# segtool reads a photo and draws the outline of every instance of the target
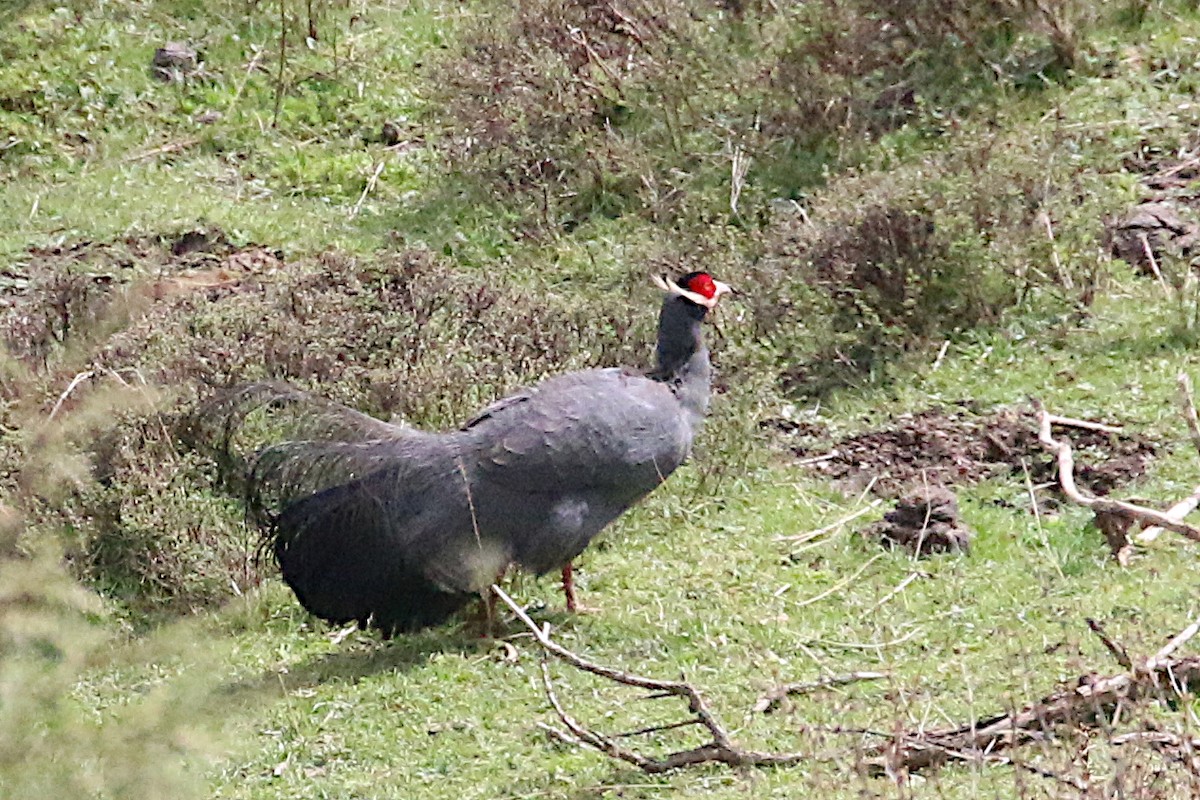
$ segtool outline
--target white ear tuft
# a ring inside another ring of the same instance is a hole
[[[653,273],[652,278],[657,286],[669,294],[683,297],[700,306],[710,309],[715,307],[720,293],[709,298],[681,287],[670,279]]]

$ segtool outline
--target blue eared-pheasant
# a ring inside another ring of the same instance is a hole
[[[658,486],[684,462],[709,404],[711,367],[700,324],[730,287],[700,271],[673,281],[655,278],[666,294],[660,312],[655,366],[647,374],[623,368],[596,368],[553,377],[492,404],[456,431],[436,433],[388,423],[280,384],[251,384],[230,391],[202,410],[199,419],[216,428],[226,454],[254,409],[270,408],[272,416],[291,419],[289,440],[259,450],[248,461],[243,477],[249,517],[261,528],[285,580],[306,610],[333,623],[357,622],[389,634],[439,624],[483,591],[511,564],[538,574],[561,568],[569,609],[575,606],[570,564],[602,529]]]

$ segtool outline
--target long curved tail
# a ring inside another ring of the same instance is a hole
[[[262,531],[263,550],[272,553],[285,579],[307,611],[336,624],[357,621],[389,635],[441,623],[474,597],[480,573],[509,558],[507,552],[489,552],[474,534],[465,474],[457,455],[454,434],[434,434],[380,421],[335,403],[280,384],[264,383],[235,387],[200,407],[191,419],[185,438],[215,456],[227,484],[243,493],[248,519]]]

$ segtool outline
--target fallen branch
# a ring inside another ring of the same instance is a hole
[[[497,585],[492,585],[491,591],[504,602],[530,631],[545,653],[553,656],[584,672],[624,685],[655,692],[657,696],[675,696],[686,702],[691,719],[670,726],[678,728],[691,723],[706,728],[712,740],[697,747],[670,753],[660,758],[646,756],[616,741],[618,737],[602,734],[587,727],[573,717],[558,698],[546,660],[542,662],[543,684],[547,698],[568,733],[549,727],[553,735],[563,741],[576,740],[613,758],[633,765],[649,774],[663,773],[689,765],[708,763],[722,763],[732,767],[792,765],[807,759],[806,754],[763,752],[743,749],[732,741],[728,732],[713,713],[697,689],[685,681],[667,681],[639,676],[589,661],[552,640],[549,635],[549,626],[539,627],[512,598]],[[620,736],[625,737],[655,730],[644,729]]]
[[[1038,404],[1038,410],[1040,422],[1039,441],[1045,449],[1056,455],[1060,485],[1064,493],[1072,502],[1092,509],[1099,514],[1108,514],[1126,517],[1146,525],[1156,525],[1180,534],[1194,541],[1200,541],[1200,529],[1172,518],[1165,513],[1142,506],[1122,501],[1084,495],[1076,485],[1074,477],[1074,460],[1070,442],[1054,440],[1051,430],[1053,416]]]
[[[87,370],[77,374],[68,385],[66,389],[62,392],[49,414],[48,419],[53,420],[73,391],[83,382],[93,377],[95,373],[93,370]]]
[[[127,156],[123,160],[124,163],[130,163],[155,157],[156,156],[169,154],[179,152],[191,148],[200,142],[200,138],[187,138],[181,140],[143,151]]]
[[[1101,641],[1121,667],[1128,669],[1133,669],[1134,665],[1125,648],[1109,637],[1107,633],[1099,622],[1091,618],[1086,618],[1085,621],[1089,628]]]
[[[1112,434],[1123,434],[1124,430],[1122,427],[1057,415],[1053,414],[1049,414],[1050,422],[1055,425]]]
[[[1180,522],[1200,505],[1200,487],[1197,487],[1191,495],[1177,503],[1164,513],[1167,517]],[[1149,543],[1158,538],[1164,531],[1164,527],[1153,525],[1143,529],[1135,538],[1140,543]]]
[[[806,682],[785,684],[775,687],[762,695],[753,707],[753,711],[759,713],[770,713],[778,708],[788,696],[807,694],[824,688],[847,685],[858,682],[883,679],[889,677],[888,673],[867,671],[857,671],[841,675],[827,676],[818,680]]]
[[[1150,697],[1176,697],[1200,688],[1200,657],[1173,659],[1172,654],[1200,630],[1199,618],[1152,656],[1125,672],[1106,677],[1082,676],[1074,686],[1062,688],[1017,711],[954,727],[903,733],[869,751],[866,764],[895,774],[937,767],[962,754],[976,757],[982,760],[1004,750],[1049,738],[1058,727],[1098,728],[1108,724],[1120,704]]]

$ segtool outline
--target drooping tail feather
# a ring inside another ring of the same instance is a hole
[[[433,434],[379,420],[287,386],[265,383],[237,387],[215,398],[195,412],[187,439],[216,457],[228,486],[244,495],[248,520],[261,530],[263,551],[273,554],[283,576],[308,611],[337,625],[355,621],[389,635],[441,623],[476,595],[460,577],[457,553],[444,545],[469,522],[458,486],[453,435]]]
[[[386,636],[440,624],[476,596],[473,592],[449,591],[429,578],[421,552],[403,552],[402,535],[393,542],[388,504],[364,501],[365,487],[359,482],[333,487],[289,504],[265,532],[283,577],[307,611],[339,625],[355,620],[360,626],[377,628]],[[412,505],[415,498],[391,497],[390,504]]]

